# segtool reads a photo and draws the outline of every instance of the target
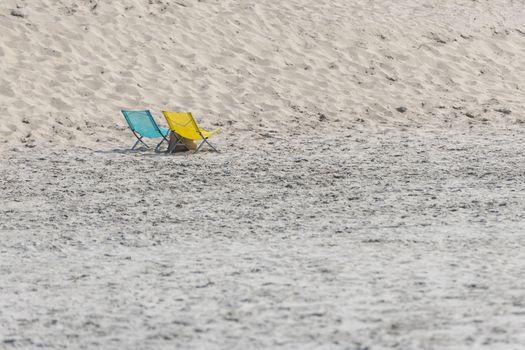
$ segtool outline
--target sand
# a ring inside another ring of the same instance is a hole
[[[169,1],[129,0],[116,3],[93,0],[41,0],[37,2],[18,0],[3,0],[0,5],[0,114],[6,119],[0,126],[0,142],[49,143],[86,145],[101,140],[120,140],[124,125],[118,109],[151,109],[161,119],[160,110],[190,110],[210,127],[222,126],[231,131],[284,129],[305,132],[317,127],[319,116],[325,116],[333,130],[360,123],[372,128],[385,124],[440,124],[460,119],[463,123],[512,124],[524,122],[523,91],[525,44],[524,3],[512,0],[443,2],[434,0],[370,1],[364,2],[342,0],[322,1],[302,0],[253,2],[237,0],[191,0]],[[398,107],[408,108],[405,113],[397,112]]]
[[[258,146],[213,153],[166,155],[150,151],[130,152],[117,148],[83,149],[12,149],[0,163],[1,232],[0,253],[0,325],[2,340],[0,348],[28,348],[255,349],[520,349],[525,343],[525,290],[521,279],[525,270],[524,236],[525,190],[523,167],[524,130],[512,128],[489,132],[485,129],[414,131],[352,132],[316,145],[307,136],[289,140],[258,136]]]
[[[525,200],[523,79],[525,75],[525,4],[517,1],[339,1],[129,0],[116,3],[91,0],[1,1],[0,7],[0,349],[403,349],[521,349],[525,347],[525,250]],[[224,131],[211,140],[222,152],[163,154],[150,150],[128,151],[134,141],[118,109],[151,109],[162,125],[160,110],[191,110],[205,128],[222,127]]]

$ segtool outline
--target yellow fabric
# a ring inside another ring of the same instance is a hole
[[[220,130],[221,129],[217,129],[212,131],[207,131],[199,127],[196,122],[191,113],[192,112],[175,112],[163,111],[163,114],[167,122],[169,127],[172,131],[186,139],[193,140],[199,140],[205,138],[207,139]]]

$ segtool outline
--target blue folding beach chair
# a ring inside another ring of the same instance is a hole
[[[157,151],[164,141],[170,142],[167,138],[171,130],[167,128],[161,128],[158,126],[149,110],[137,111],[121,110],[131,130],[137,139],[137,140],[131,149],[134,150],[137,145],[141,143],[147,148],[149,148],[147,144],[143,141],[143,138],[163,138],[157,145],[155,149]]]

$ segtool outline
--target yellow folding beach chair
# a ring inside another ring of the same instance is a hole
[[[163,114],[171,131],[173,136],[176,137],[176,142],[170,145],[167,152],[173,152],[178,144],[184,144],[181,139],[182,138],[196,141],[201,139],[202,141],[195,151],[197,153],[206,142],[214,151],[219,152],[208,140],[211,136],[221,130],[219,129],[208,131],[200,128],[193,117],[191,112],[176,112],[162,111]]]

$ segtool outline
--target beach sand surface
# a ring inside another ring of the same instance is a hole
[[[120,148],[82,149],[12,149],[0,163],[0,270],[0,348],[207,349],[521,349],[525,343],[525,289],[521,280],[525,270],[524,234],[525,187],[523,163],[524,133],[520,128],[488,132],[483,128],[462,130],[354,132],[316,144],[306,137],[285,140],[274,137],[260,138],[258,148],[232,149],[226,152],[170,155],[147,152],[129,152]]]
[[[329,349],[372,350],[469,349],[504,350],[525,348],[525,234],[525,143],[523,89],[525,73],[525,5],[519,1],[347,1],[129,0],[117,2],[90,0],[2,0],[0,8],[0,349]],[[119,109],[151,109],[162,126],[161,110],[192,111],[204,128],[222,127],[223,131],[211,139],[221,152],[164,154],[144,149],[129,151],[134,140]]]

